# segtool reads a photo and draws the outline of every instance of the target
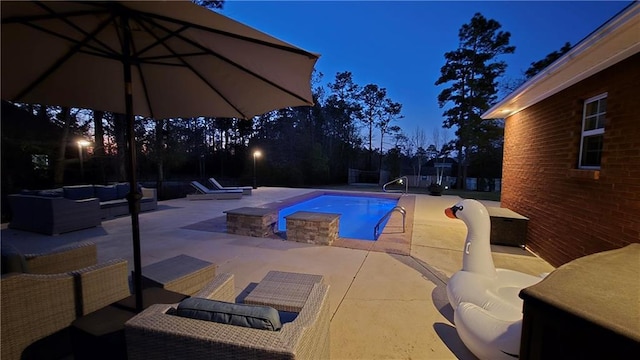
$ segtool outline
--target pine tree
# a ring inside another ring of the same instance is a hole
[[[219,10],[223,9],[225,0],[193,0],[194,3],[200,6],[206,7],[207,8],[211,10],[219,9]]]
[[[536,75],[541,71],[559,58],[566,53],[571,49],[571,43],[567,42],[558,50],[550,53],[543,59],[538,61],[532,62],[529,68],[525,72],[526,80]]]
[[[442,90],[438,97],[439,106],[443,109],[449,102],[453,105],[444,111],[443,127],[448,128],[457,127],[455,146],[458,153],[458,188],[463,190],[466,182],[466,169],[473,151],[482,144],[490,144],[495,142],[495,137],[501,137],[502,132],[495,128],[501,127],[498,122],[482,121],[481,116],[497,99],[497,84],[496,79],[504,73],[507,65],[504,61],[497,60],[498,56],[515,52],[515,47],[509,45],[510,33],[501,31],[501,25],[495,20],[488,20],[477,12],[468,24],[464,24],[459,31],[459,37],[460,43],[458,49],[445,53],[446,64],[441,68],[441,75],[434,85],[451,84],[448,88]]]
[[[372,157],[373,153],[373,145],[372,141],[373,137],[373,129],[383,116],[385,112],[385,100],[387,96],[386,88],[380,88],[375,84],[368,84],[360,91],[359,96],[362,106],[362,111],[360,114],[360,118],[362,122],[368,130],[368,149],[369,153],[368,158],[368,162],[369,170],[373,169]]]

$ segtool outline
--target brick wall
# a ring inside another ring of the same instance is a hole
[[[502,205],[530,218],[526,243],[530,249],[555,266],[592,253],[618,248],[640,241],[640,94],[640,53],[629,58],[507,119],[505,126],[505,141],[503,171]],[[608,92],[603,152],[600,172],[577,170],[580,142],[583,100]]]

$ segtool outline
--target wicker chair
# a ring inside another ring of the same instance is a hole
[[[63,273],[91,266],[97,264],[97,246],[93,243],[85,242],[76,244],[45,253],[29,253],[24,255],[28,271],[27,272],[33,274],[54,274]]]
[[[97,249],[95,244],[88,242],[69,245],[46,253],[32,253],[22,254],[13,246],[2,242],[2,273],[13,272],[20,272],[34,274],[54,274],[63,273],[97,264]]]
[[[329,326],[330,320],[328,294],[328,285],[319,283],[314,285],[309,297],[297,317],[291,322],[285,323],[279,331],[260,330],[170,315],[165,313],[176,304],[163,304],[153,305],[127,322],[125,328],[128,356],[129,360],[145,359],[326,359],[330,357],[329,349],[330,341]],[[234,301],[234,289],[233,274],[221,274],[195,296],[230,302]]]
[[[29,254],[24,256],[30,273],[5,273],[0,280],[1,296],[1,359],[20,359],[25,349],[32,343],[65,329],[78,317],[126,297],[130,294],[128,282],[128,265],[126,260],[113,260],[96,265],[96,253],[94,244],[82,244],[47,254]]]

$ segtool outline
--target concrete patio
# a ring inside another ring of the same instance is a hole
[[[221,233],[219,223],[224,211],[245,206],[258,206],[315,191],[311,189],[271,188],[261,187],[253,191],[253,195],[236,200],[210,200],[192,201],[181,199],[158,202],[158,210],[140,214],[142,266],[181,254],[185,254],[218,264],[218,273],[229,272],[235,274],[236,294],[240,295],[253,283],[258,283],[268,271],[273,270],[321,274],[330,286],[331,317],[331,358],[337,359],[476,359],[462,344],[453,325],[453,312],[446,297],[446,284],[449,277],[461,267],[463,247],[466,229],[462,221],[446,218],[443,210],[460,200],[457,196],[441,196],[415,195],[415,208],[406,208],[412,223],[410,256],[397,254],[340,247],[311,245],[270,238],[257,238]],[[11,243],[23,252],[41,251],[80,241],[91,241],[97,244],[99,261],[124,257],[133,269],[130,217],[122,217],[102,222],[102,226],[52,237],[9,229],[3,223],[0,241]],[[551,265],[527,251],[513,247],[492,246],[495,266],[537,275],[554,270]]]

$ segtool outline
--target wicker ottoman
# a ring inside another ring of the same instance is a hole
[[[513,246],[524,248],[527,234],[527,227],[529,219],[507,208],[493,207],[487,207],[487,210],[490,216],[491,227],[490,238],[490,243],[493,244]]]
[[[323,282],[323,275],[318,275],[297,273],[274,271],[270,271],[250,293],[245,298],[243,302],[249,304],[271,306],[277,310],[291,312],[300,312],[312,289],[315,284]]]
[[[179,293],[187,295],[192,295],[200,290],[210,281],[215,277],[216,268],[215,264],[186,255],[180,255],[146,266],[142,268],[142,276],[143,288],[150,287],[159,287]]]

